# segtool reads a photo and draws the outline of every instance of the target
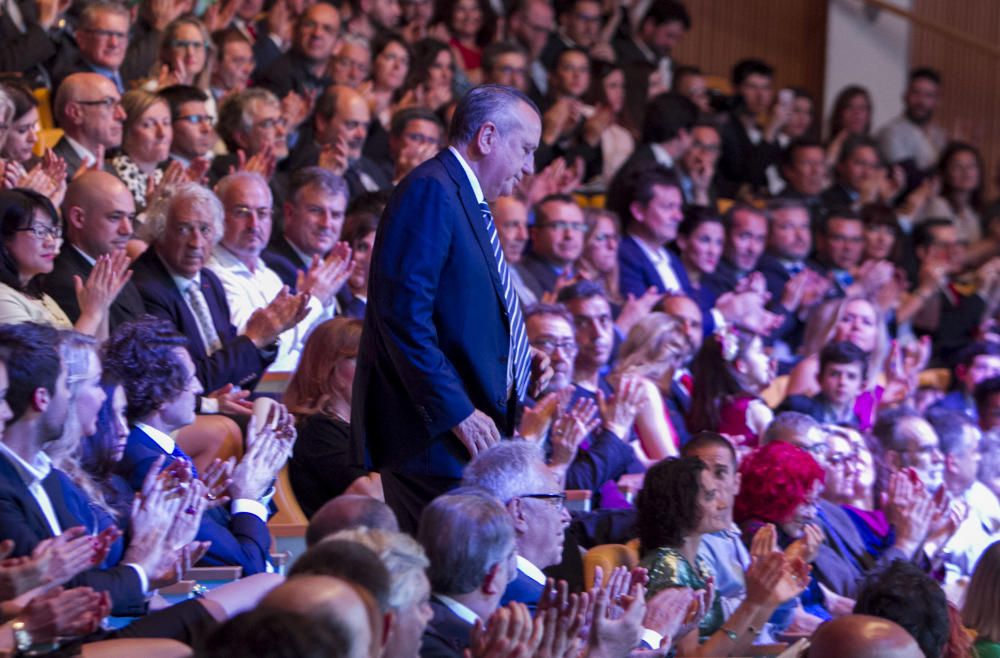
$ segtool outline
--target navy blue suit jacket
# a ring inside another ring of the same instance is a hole
[[[470,455],[450,430],[478,409],[492,418],[502,435],[512,435],[515,405],[508,397],[506,378],[510,333],[503,292],[489,238],[470,182],[456,157],[446,149],[414,170],[395,190],[383,214],[373,251],[369,284],[369,296],[353,391],[352,427],[355,446],[364,445],[373,468],[412,476],[459,479]]]
[[[308,264],[304,263],[287,240],[282,236],[277,236],[262,253],[261,257],[264,261],[279,277],[285,285],[289,286],[289,291],[296,292],[297,276],[299,271],[306,271]]]
[[[421,658],[463,658],[465,649],[470,646],[472,625],[454,613],[435,597],[431,597],[430,604],[434,615],[426,628],[423,635],[419,654]]]
[[[537,582],[518,569],[516,578],[508,584],[501,600],[501,606],[505,605],[513,601],[525,604],[529,609],[533,617],[538,603],[544,591],[544,585]]]
[[[39,505],[6,457],[0,454],[0,538],[14,540],[15,546],[12,557],[28,556],[42,540],[54,537]],[[139,576],[132,567],[120,565],[106,569],[95,568],[82,572],[67,583],[66,587],[88,586],[100,591],[108,592],[112,601],[112,614],[129,616],[142,615],[147,607]],[[76,487],[64,487],[64,475],[54,468],[41,483],[52,503],[60,528],[64,531],[72,527],[89,525],[85,519],[89,504]],[[88,531],[98,529],[88,526]]]
[[[244,576],[265,571],[270,548],[270,535],[265,523],[253,514],[243,513],[233,515],[221,507],[205,512],[196,537],[197,541],[211,541],[211,545],[206,555],[199,564],[203,566],[237,565],[242,567]],[[139,428],[133,428],[128,438],[125,452],[117,470],[127,480],[134,490],[139,490],[148,471],[157,457],[166,454],[157,443]],[[163,465],[167,466],[174,458],[167,455]]]
[[[195,364],[196,374],[207,392],[215,391],[229,383],[252,389],[276,355],[276,349],[259,350],[247,337],[238,335],[230,320],[229,308],[222,285],[216,275],[207,269],[201,271],[201,287],[209,308],[216,331],[222,343],[222,348],[208,355],[196,320],[165,266],[155,252],[155,247],[150,247],[133,264],[133,281],[140,292],[147,312],[157,317],[168,320],[188,340],[188,350]]]

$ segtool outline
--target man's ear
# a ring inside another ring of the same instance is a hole
[[[398,620],[395,612],[391,610],[386,612],[383,616],[382,641],[382,647],[384,648],[387,644],[390,638],[390,633],[394,630]]]
[[[896,469],[900,469],[903,465],[902,462],[901,455],[898,451],[892,450],[886,450],[885,454],[886,460],[890,466]]]
[[[523,501],[519,498],[513,498],[508,502],[506,506],[516,533],[520,535],[524,534],[527,530],[528,522],[526,511],[523,506]]]
[[[491,153],[496,147],[499,139],[499,135],[496,126],[493,122],[487,121],[480,126],[476,133],[473,141],[478,152],[483,155]]]
[[[487,595],[493,595],[500,594],[505,591],[508,583],[506,581],[506,565],[502,562],[496,562],[490,569],[484,578],[480,588],[481,592]]]
[[[79,230],[84,230],[85,214],[82,208],[78,205],[74,205],[69,208],[67,213],[65,214],[68,224]]]
[[[633,218],[640,223],[643,222],[645,215],[645,208],[638,201],[634,201],[629,204],[629,209]]]
[[[958,470],[958,465],[953,455],[945,454],[944,457],[945,469],[947,473],[955,474]]]
[[[31,403],[34,409],[39,412],[44,412],[47,408],[51,400],[51,393],[44,387],[38,387],[32,392]]]

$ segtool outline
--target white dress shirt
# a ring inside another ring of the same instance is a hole
[[[666,249],[661,246],[650,245],[637,235],[632,235],[638,245],[648,259],[652,262],[658,273],[665,290],[672,293],[683,293],[679,278],[672,268],[670,258]]]
[[[51,461],[47,454],[41,451],[37,453],[32,464],[26,461],[4,444],[0,442],[0,453],[6,456],[40,508],[53,536],[61,535],[62,530],[51,500],[41,482],[51,473],[52,467]]]
[[[445,595],[435,593],[434,596],[453,613],[464,621],[471,625],[475,625],[476,620],[482,620],[475,612],[463,604]]]

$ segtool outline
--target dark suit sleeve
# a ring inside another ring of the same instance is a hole
[[[145,613],[146,607],[145,596],[141,588],[141,582],[135,568],[125,565],[120,565],[107,570],[93,569],[84,572],[75,577],[67,583],[67,587],[90,587],[95,590],[108,592],[112,601],[112,615],[121,616],[137,616]]]
[[[454,192],[449,194],[442,181],[429,177],[413,180],[400,199],[394,200],[395,217],[387,213],[380,227],[381,252],[378,260],[372,264],[370,313],[382,344],[402,381],[402,386],[413,400],[431,436],[445,433],[473,413],[474,407],[455,368],[440,348],[435,323],[435,298],[439,293],[440,276],[449,256],[455,221],[462,221],[464,213]]]
[[[606,482],[616,479],[626,472],[634,456],[632,448],[607,429],[600,429],[593,436],[588,450],[579,450],[567,470],[566,481],[566,489],[582,489],[596,491]]]
[[[646,260],[641,252],[635,247],[625,249],[619,248],[619,274],[620,292],[624,298],[631,294],[637,298],[644,294],[651,284],[645,274],[642,265]]]
[[[26,32],[5,33],[0,44],[0,70],[10,72],[24,72],[36,65],[40,65],[56,53],[55,45],[46,32],[37,23],[26,21]]]
[[[196,540],[212,542],[207,554],[199,564],[211,566],[242,566],[244,576],[266,571],[266,567],[270,546],[270,535],[265,523],[255,515],[247,513],[230,515],[225,510],[215,509],[204,515]]]

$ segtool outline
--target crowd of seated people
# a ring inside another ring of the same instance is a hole
[[[939,72],[918,66],[901,82],[903,113],[878,127],[869,90],[853,84],[840,90],[824,123],[817,100],[802,89],[778,89],[783,72],[755,57],[709,73],[673,54],[694,24],[683,2],[421,0],[5,1],[0,20],[0,655],[471,658],[779,655],[848,656],[1000,657],[1000,203],[990,203],[980,149],[947,133],[934,116],[945,90]],[[467,91],[483,83],[511,86],[532,99],[542,121],[533,171],[490,208],[531,347],[546,356],[554,376],[522,406],[514,435],[473,457],[457,488],[425,506],[414,534],[405,534],[385,499],[382,478],[352,435],[354,382],[381,216],[397,184],[450,144],[451,114]],[[290,505],[305,518],[296,528],[308,547],[286,564],[275,558],[274,518]],[[239,577],[180,598],[164,593],[198,575],[197,567],[230,567]]]

